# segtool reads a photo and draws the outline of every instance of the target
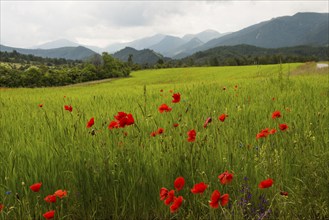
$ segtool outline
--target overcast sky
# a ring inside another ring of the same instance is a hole
[[[161,1],[16,1],[0,0],[1,12],[1,33],[0,44],[16,47],[29,47],[41,44],[46,42],[65,38],[82,44],[103,47],[115,42],[125,42],[159,33],[172,35],[181,37],[185,34],[192,33],[197,33],[207,29],[213,29],[221,33],[237,31],[248,26],[276,17],[287,15],[293,15],[298,12],[317,12],[328,13],[329,4],[327,0],[291,1],[247,1]]]

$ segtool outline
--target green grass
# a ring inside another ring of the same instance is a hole
[[[266,217],[270,219],[329,219],[329,194],[328,181],[329,177],[328,84],[328,74],[317,74],[315,69],[307,68],[307,73],[294,75],[293,71],[302,64],[260,66],[166,69],[133,72],[130,78],[113,80],[105,83],[53,88],[25,89],[2,89],[0,101],[1,112],[0,137],[0,202],[6,206],[0,214],[1,219],[43,219],[42,214],[51,209],[56,210],[55,219],[254,219]],[[186,182],[183,190],[175,193],[184,197],[184,202],[178,211],[172,214],[159,198],[160,187],[174,189],[173,181],[179,176],[183,176]],[[124,128],[110,130],[106,127],[119,111],[130,113],[135,117],[135,124]],[[216,189],[231,196],[228,206],[212,209],[208,205],[211,193]],[[46,196],[53,193],[58,189],[68,189],[68,196],[51,205],[42,200]],[[220,185],[217,176],[227,170],[234,173],[234,180],[228,185]],[[210,186],[202,195],[194,195],[190,191],[194,184],[204,182]],[[279,130],[276,134],[256,140],[256,133],[267,127]],[[268,178],[275,180],[273,186],[267,189],[258,189],[258,183]],[[164,102],[173,108],[171,112],[160,114],[157,109]],[[197,133],[196,142],[187,142],[187,131],[195,129]],[[169,90],[181,93],[181,102],[174,104]],[[35,194],[28,187],[37,182],[43,182],[41,190]],[[166,131],[161,135],[151,138],[150,133],[161,127]],[[274,110],[279,110],[283,117],[273,120],[270,116]],[[278,123],[285,123],[290,127],[284,133],[278,129]],[[86,123],[91,117],[95,117],[95,125],[87,130]],[[224,112],[230,116],[223,122],[218,121],[218,116]],[[203,123],[210,116],[213,120],[207,128],[203,128]],[[73,112],[64,111],[63,106],[72,104]],[[281,196],[280,191],[288,191],[288,197]],[[266,198],[266,202],[258,200],[260,196]],[[241,203],[250,194],[251,198]],[[176,129],[173,123],[180,123]],[[37,107],[42,102],[43,108]],[[96,135],[90,134],[93,129]]]

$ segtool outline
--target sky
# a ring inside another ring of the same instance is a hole
[[[105,47],[116,42],[127,42],[159,33],[181,37],[187,34],[194,34],[211,28],[221,33],[233,32],[257,23],[281,16],[291,16],[298,12],[313,12],[328,13],[329,4],[327,0],[307,0],[300,1],[296,0],[270,1],[259,0],[221,1],[116,1],[43,1],[37,0],[29,1],[0,0],[1,17],[0,34],[0,43],[8,46],[28,48],[48,42],[60,39],[67,39],[85,45],[91,45],[101,47]]]

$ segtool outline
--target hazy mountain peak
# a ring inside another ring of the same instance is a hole
[[[34,48],[39,49],[51,49],[65,47],[74,47],[79,46],[79,44],[75,42],[65,39],[58,39],[58,40],[46,42],[46,43],[36,46],[32,47]]]

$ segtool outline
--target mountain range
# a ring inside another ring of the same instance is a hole
[[[160,34],[135,40],[130,42],[112,44],[105,48],[101,48],[84,45],[80,45],[74,42],[63,39],[36,46],[33,48],[40,48],[33,51],[27,51],[27,49],[18,49],[23,53],[32,53],[38,56],[48,56],[65,58],[70,59],[85,58],[86,56],[96,52],[104,52],[114,53],[123,59],[127,59],[127,52],[132,53],[135,60],[137,56],[150,57],[149,63],[153,63],[155,57],[169,57],[175,59],[180,59],[191,55],[199,51],[204,51],[214,47],[223,46],[246,44],[258,47],[269,48],[274,48],[289,47],[301,45],[324,46],[329,46],[329,13],[319,13],[305,12],[303,13],[298,13],[292,16],[287,16],[279,17],[250,26],[236,32],[230,33],[220,33],[214,30],[208,30],[195,34],[187,34],[182,37]],[[82,55],[78,55],[76,51],[83,51]],[[67,48],[56,51],[55,48],[60,49],[59,47]],[[0,50],[7,47],[1,45]],[[137,62],[142,62],[143,58]]]

